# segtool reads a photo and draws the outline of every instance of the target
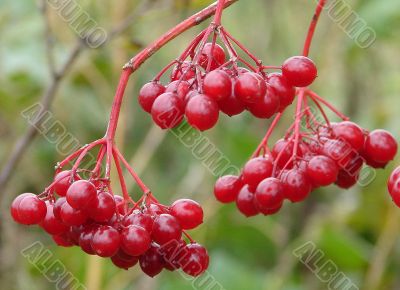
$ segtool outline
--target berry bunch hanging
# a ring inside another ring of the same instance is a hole
[[[176,26],[125,65],[115,96],[106,133],[104,137],[81,148],[57,164],[53,182],[40,194],[24,193],[15,198],[11,206],[11,215],[16,222],[26,225],[38,225],[52,236],[57,245],[66,247],[78,246],[87,254],[108,258],[119,268],[128,269],[138,264],[144,273],[152,277],[166,269],[171,271],[179,269],[192,276],[198,276],[207,269],[209,262],[207,250],[191,238],[187,231],[198,227],[203,221],[203,210],[197,202],[182,198],[167,206],[160,203],[131,167],[117,147],[114,140],[124,93],[129,78],[152,54],[186,30],[215,14],[213,22],[193,40],[180,56],[160,71],[153,80],[142,87],[138,99],[140,106],[151,115],[155,123],[163,129],[175,128],[185,118],[190,125],[201,131],[212,128],[217,122],[220,112],[232,116],[248,111],[255,117],[265,119],[275,117],[265,136],[239,176],[223,176],[217,180],[214,189],[215,198],[223,203],[235,202],[240,212],[247,216],[259,214],[270,215],[279,211],[285,201],[298,202],[305,200],[314,189],[335,183],[340,188],[348,188],[357,183],[363,164],[383,169],[397,154],[397,142],[389,132],[382,130],[366,131],[309,88],[318,75],[316,65],[308,56],[315,29],[326,0],[319,0],[301,56],[290,57],[280,66],[266,66],[220,24],[223,9],[237,0],[219,0],[217,5],[212,5]],[[267,143],[286,109],[297,97],[296,118],[283,137],[270,148]],[[135,202],[129,194],[121,165],[128,171],[144,194]],[[390,178],[388,188],[396,204],[400,207],[400,169],[396,169]],[[115,195],[109,179],[113,161],[117,172],[122,196]],[[97,160],[91,169],[82,169],[83,159],[91,150],[97,150]],[[342,120],[336,123],[330,121],[325,111],[327,107]],[[168,85],[162,85],[159,79],[170,70]],[[101,173],[105,162],[105,174]],[[315,109],[322,115],[318,118]]]
[[[216,20],[196,37],[178,58],[169,64],[150,82],[145,84],[139,92],[138,101],[143,110],[151,115],[155,123],[163,129],[169,129],[178,126],[184,118],[193,127],[201,131],[211,129],[218,121],[220,112],[230,116],[238,115],[247,109],[254,117],[264,119],[270,118],[275,114],[282,111],[293,102],[295,95],[295,87],[304,87],[310,85],[317,76],[317,69],[312,60],[303,56],[290,57],[282,66],[266,66],[243,45],[230,34],[220,23],[220,15],[216,15]],[[161,84],[160,78],[172,68],[169,78],[169,83],[165,85]],[[249,63],[238,51],[235,46],[239,48],[254,64]],[[282,73],[266,73],[267,69],[281,69]],[[222,45],[218,44],[218,40]]]

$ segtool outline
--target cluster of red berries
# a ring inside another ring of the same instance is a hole
[[[138,99],[143,110],[151,114],[154,121],[161,128],[168,129],[178,126],[185,117],[188,123],[193,127],[201,131],[207,130],[215,126],[219,118],[220,111],[229,116],[238,115],[247,109],[254,117],[266,119],[272,117],[276,112],[281,112],[294,101],[295,93],[295,87],[304,87],[310,85],[317,76],[317,70],[313,62],[308,57],[300,56],[290,58],[278,69],[282,69],[282,73],[265,73],[260,65],[258,69],[251,70],[244,67],[239,67],[233,59],[227,60],[225,51],[221,46],[215,43],[206,43],[199,53],[193,52],[189,54],[190,60],[182,61],[175,65],[170,77],[170,83],[165,86],[160,83],[158,74],[155,80],[146,84],[141,88]]]
[[[11,215],[16,222],[26,225],[39,224],[46,232],[52,236],[57,245],[67,247],[77,245],[87,254],[108,258],[119,268],[127,269],[139,264],[143,272],[152,277],[158,274],[164,269],[172,270],[181,269],[190,276],[197,276],[203,273],[208,267],[209,257],[205,248],[188,237],[190,243],[186,243],[182,235],[186,235],[185,230],[194,229],[203,222],[203,210],[197,202],[186,199],[177,200],[170,207],[159,204],[152,194],[148,194],[141,205],[129,209],[124,199],[120,196],[111,194],[100,180],[88,181],[75,174],[71,183],[72,171],[66,170],[57,174],[51,188],[52,195],[46,192],[39,196],[29,193],[22,194],[15,198],[11,206]]]
[[[240,212],[249,217],[261,213],[265,215],[270,215],[278,212],[281,208],[285,199],[294,202],[304,201],[314,189],[323,186],[327,186],[334,183],[341,188],[349,188],[357,183],[364,162],[373,168],[382,168],[395,157],[397,150],[397,142],[389,132],[382,130],[376,130],[368,133],[353,122],[345,121],[338,123],[330,123],[330,126],[321,127],[315,131],[313,137],[301,139],[297,145],[294,139],[289,138],[279,140],[267,154],[250,159],[245,165],[240,176],[227,175],[218,179],[215,185],[214,192],[216,199],[223,203],[235,202]],[[393,175],[389,188],[396,197],[396,202],[400,207],[400,168]]]

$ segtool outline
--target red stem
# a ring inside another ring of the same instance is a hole
[[[326,3],[326,0],[319,0],[309,28],[307,36],[305,42],[303,50],[303,54],[304,56],[308,56],[309,54],[310,48],[315,32],[316,27],[318,23],[321,13]]]

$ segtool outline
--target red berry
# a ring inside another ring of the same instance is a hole
[[[10,211],[11,215],[15,222],[16,222],[20,223],[19,219],[18,210],[19,205],[22,199],[27,196],[31,196],[35,194],[29,193],[24,193],[19,195],[13,200],[13,201],[10,207]]]
[[[15,217],[15,221],[21,224],[28,225],[39,224],[45,218],[47,211],[47,207],[45,202],[37,197],[36,195],[32,194],[22,194],[19,199],[18,196],[14,201],[12,205],[12,213],[14,212],[17,214],[11,214]]]
[[[119,268],[127,270],[132,267],[136,265],[139,259],[138,257],[131,256],[126,253],[122,250],[120,249],[111,259],[112,263]]]
[[[219,108],[217,103],[206,95],[200,94],[192,98],[191,98],[187,104],[185,113],[188,123],[195,128],[201,131],[207,130],[213,127],[217,123],[219,116]]]
[[[261,102],[266,93],[267,89],[266,84],[263,78],[259,75],[255,73],[250,72],[244,73],[239,76],[235,83],[234,88],[234,92],[235,96],[245,103],[254,103]]]
[[[271,117],[278,111],[280,102],[279,97],[275,92],[274,89],[268,86],[267,91],[267,92],[261,102],[253,103],[255,104],[250,104],[248,105],[248,109],[255,117],[259,118],[266,119]]]
[[[363,148],[364,144],[364,134],[362,129],[356,124],[352,122],[346,121],[344,122],[336,123],[332,125],[333,132],[336,138],[342,141],[348,142],[350,146],[357,151],[359,151]]]
[[[109,221],[112,218],[116,211],[116,205],[114,199],[114,198],[111,194],[107,192],[102,191],[98,193],[97,198],[93,198],[90,203],[89,206],[86,211],[90,218],[95,221],[100,223]]]
[[[98,256],[105,257],[111,257],[115,255],[118,251],[120,246],[120,235],[117,230],[110,226],[104,225],[98,228],[94,231],[91,244],[93,249]]]
[[[66,198],[64,197],[59,197],[54,204],[53,209],[53,213],[56,218],[60,220],[61,220],[61,213],[60,215],[62,205],[66,202]]]
[[[201,206],[196,202],[192,200],[188,199],[181,199],[174,202],[171,206],[170,212],[173,216],[177,218],[182,228],[187,230],[196,228],[198,226],[203,223],[203,210]]]
[[[153,232],[152,231],[154,221],[151,215],[145,213],[139,212],[135,212],[123,218],[122,224],[127,227],[131,225],[139,226],[143,228],[149,233]]]
[[[224,50],[220,45],[216,44],[214,44],[214,48],[212,50],[212,43],[206,43],[203,49],[202,50],[201,55],[199,59],[199,64],[205,69],[207,69],[208,63],[210,59],[211,61],[211,65],[210,70],[213,70],[219,67],[225,63],[226,57]]]
[[[257,187],[255,194],[255,201],[256,205],[261,209],[274,209],[279,208],[282,204],[284,198],[282,190],[282,185],[279,179],[272,177],[270,177],[263,180]]]
[[[180,262],[185,254],[189,254],[185,251],[186,242],[182,240],[176,241],[174,240],[160,247],[159,251],[164,261],[164,268],[170,271],[173,271],[178,269],[181,267]]]
[[[284,191],[284,196],[288,199],[293,202],[299,202],[305,200],[311,192],[311,183],[303,172],[296,169],[292,169],[282,174],[281,180],[283,185]]]
[[[387,185],[389,193],[391,191],[394,184],[400,177],[400,166],[396,168],[391,174],[389,178],[388,183]]]
[[[149,82],[142,87],[139,93],[138,101],[143,110],[149,113],[151,112],[151,109],[153,104],[157,97],[164,93],[165,91],[165,87],[161,84],[157,82]]]
[[[203,88],[204,94],[208,95],[211,98],[216,101],[220,101],[229,98],[232,94],[232,82],[230,77],[225,71],[221,70],[215,70],[208,73],[205,77],[203,81]]]
[[[152,117],[154,121],[160,128],[164,129],[168,129],[173,128],[180,124],[183,118],[184,112],[184,101],[180,98],[179,98],[177,94],[173,93],[164,93],[157,98],[153,104],[151,112]]]
[[[254,192],[251,192],[248,185],[245,185],[240,191],[237,197],[236,202],[237,207],[241,213],[248,217],[254,216],[258,214],[259,210],[256,206],[254,200]]]
[[[274,208],[269,209],[267,208],[261,208],[259,209],[262,214],[266,216],[272,215],[277,213],[278,212],[279,212],[283,205],[283,203],[282,201],[279,205]]]
[[[125,201],[123,197],[119,195],[114,195],[114,198],[116,206],[116,210],[118,210],[118,213],[121,214],[125,214]]]
[[[61,207],[60,214],[61,219],[66,225],[73,226],[78,226],[84,224],[87,220],[87,216],[82,210],[78,210],[71,207],[68,202],[64,202]]]
[[[52,235],[52,238],[57,245],[63,247],[72,247],[74,244],[65,232],[64,234],[58,235]]]
[[[193,277],[196,277],[202,274],[207,270],[209,263],[209,256],[206,249],[202,246],[196,243],[187,244],[184,251],[189,253],[185,255],[180,263],[183,271],[187,274]]]
[[[173,93],[177,94],[179,98],[183,101],[185,101],[186,97],[190,90],[191,85],[186,81],[181,81],[177,80],[170,83],[166,88],[166,93]]]
[[[96,254],[92,246],[92,241],[94,233],[97,229],[97,227],[92,225],[88,225],[84,227],[80,234],[79,241],[79,245],[84,252],[90,255],[94,255]]]
[[[296,91],[294,87],[288,83],[287,79],[282,74],[278,73],[273,73],[268,75],[268,84],[272,87],[279,98],[280,102],[279,109],[280,112],[288,106],[292,104],[293,100],[294,100]]]
[[[172,240],[180,240],[182,233],[182,229],[178,219],[173,216],[169,214],[162,214],[156,218],[153,225],[152,236],[154,241],[161,245],[165,244]]]
[[[243,186],[243,184],[241,180],[238,176],[231,175],[227,175],[219,178],[216,182],[216,183],[214,187],[214,194],[217,200],[223,203],[229,203],[235,201],[239,193],[239,192]]]
[[[293,141],[289,141],[284,139],[279,139],[275,144],[272,150],[272,155],[279,168],[284,168],[288,169],[292,168],[293,164],[293,162],[288,163],[291,158],[293,154],[294,146]],[[304,155],[300,146],[297,153],[300,158]]]
[[[171,81],[180,80],[182,76],[184,77],[181,79],[186,81],[191,79],[195,77],[195,70],[192,66],[190,62],[185,61],[182,64],[175,66],[171,74]]]
[[[344,170],[340,170],[338,176],[337,180],[336,180],[335,184],[339,186],[340,188],[347,189],[353,186],[357,183],[359,176],[350,174],[346,171]]]
[[[351,160],[356,153],[349,143],[340,140],[330,139],[324,143],[321,153],[326,156],[327,156],[333,160],[339,167],[340,168],[345,168],[347,165]]]
[[[313,183],[314,184],[322,186],[326,186],[334,183],[337,179],[339,168],[333,160],[328,157],[321,155],[317,156],[314,156],[309,162],[307,166],[307,170],[306,171],[308,176]]]
[[[273,168],[273,164],[270,156],[266,156],[264,157],[260,156],[249,160],[245,165],[243,169],[242,178],[243,182],[249,185],[254,188],[264,179],[271,176]]]
[[[381,163],[386,163],[394,159],[397,152],[397,146],[398,148],[397,142],[393,136],[388,132],[384,130],[375,130],[370,132],[366,140],[365,144],[364,153],[374,161]]]
[[[128,254],[132,256],[139,256],[145,253],[150,247],[151,241],[150,234],[143,228],[139,226],[134,225],[130,225],[122,230],[121,235],[121,248]]]
[[[71,183],[70,184],[71,171],[69,170],[64,170],[66,171],[62,171],[55,175],[54,181],[56,181],[53,188],[56,193],[60,196],[65,196],[69,187],[70,187]],[[75,174],[74,179],[75,180],[79,180],[80,178],[78,174]]]
[[[218,102],[219,109],[224,113],[229,116],[233,116],[237,115],[241,113],[245,110],[245,106],[242,101],[241,101],[233,94],[232,94],[227,98]]]
[[[156,244],[153,243],[151,246],[144,255],[140,256],[139,261],[140,266],[143,272],[147,275],[151,277],[153,277],[159,274],[162,270],[164,266],[164,262],[163,258],[160,254],[160,246]]]
[[[90,182],[86,180],[79,180],[72,183],[67,192],[66,197],[68,204],[72,207],[79,210],[80,209],[84,209],[88,206],[92,199],[95,199],[97,196],[97,191],[95,186]]]
[[[290,58],[285,61],[282,67],[282,74],[286,77],[288,81],[292,86],[299,87],[306,87],[312,84],[315,79],[316,79],[317,75],[317,69],[313,61],[307,57],[303,56],[295,56]]]
[[[47,203],[47,212],[45,217],[43,220],[40,224],[40,225],[45,231],[51,235],[59,235],[68,231],[68,226],[66,225],[60,220],[56,217],[55,217],[53,209],[54,209],[54,205],[49,203]]]

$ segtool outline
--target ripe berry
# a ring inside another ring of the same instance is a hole
[[[121,248],[128,254],[132,256],[139,256],[143,254],[150,248],[151,240],[149,233],[143,228],[139,226],[134,225],[130,225],[122,230],[121,235]]]
[[[157,82],[149,82],[142,87],[139,93],[138,101],[143,110],[149,113],[151,112],[151,109],[153,104],[157,97],[164,93],[165,91],[165,87],[159,83]]]
[[[388,132],[384,130],[375,130],[370,132],[366,140],[364,150],[365,154],[373,160],[379,163],[386,163],[392,160],[395,156],[397,152],[397,142],[393,136]]]
[[[79,241],[79,245],[84,252],[90,255],[94,255],[96,254],[92,246],[92,241],[94,233],[97,229],[98,228],[92,225],[86,225],[80,234]]]
[[[193,277],[197,277],[206,271],[208,267],[209,263],[209,257],[206,249],[202,246],[196,243],[187,244],[184,250],[189,254],[185,254],[180,264],[181,264],[182,270],[187,274]]]
[[[239,76],[235,83],[234,88],[234,92],[235,96],[245,103],[254,103],[261,102],[266,93],[267,89],[266,84],[263,78],[259,75],[255,73],[250,72],[244,73]]]
[[[90,201],[89,206],[86,211],[90,218],[95,221],[100,223],[109,221],[113,216],[115,214],[116,206],[114,199],[114,198],[110,193],[103,191],[102,191],[98,193],[97,198],[94,198]]]
[[[280,102],[279,109],[280,112],[288,106],[292,104],[293,100],[294,100],[296,91],[294,87],[288,83],[287,79],[282,74],[278,73],[271,73],[273,74],[269,74],[267,80],[268,84],[272,87],[279,98]]]
[[[400,207],[400,179],[397,179],[392,185],[389,191],[390,194],[394,203],[399,207]]]
[[[317,156],[314,156],[309,162],[307,166],[307,170],[306,171],[308,176],[312,182],[314,184],[322,186],[326,186],[334,183],[337,179],[339,168],[333,160],[328,157],[321,155]]]
[[[286,198],[293,202],[299,202],[305,200],[311,191],[311,184],[304,173],[301,171],[296,169],[292,169],[282,174],[282,180],[284,195]]]
[[[46,215],[42,222],[41,221],[40,225],[45,231],[51,235],[59,235],[67,231],[68,231],[68,226],[63,223],[62,222],[62,221],[55,217],[53,210],[54,209],[54,205],[49,203],[47,203],[47,210]]]
[[[208,95],[211,98],[216,101],[220,101],[229,98],[232,94],[232,82],[230,77],[225,71],[221,70],[215,70],[208,73],[205,77],[203,81],[203,88],[204,94]]]
[[[118,209],[118,213],[123,214],[125,213],[125,201],[123,197],[118,195],[114,195],[114,199],[116,206],[117,211]]]
[[[256,206],[254,200],[254,192],[251,192],[248,185],[245,185],[240,191],[237,197],[236,202],[237,207],[241,213],[248,217],[254,216],[258,214],[259,210]]]
[[[279,212],[283,205],[283,203],[282,201],[279,205],[274,208],[269,208],[271,209],[265,208],[259,208],[261,214],[265,215],[266,216],[272,215],[277,213],[278,212]]]
[[[306,87],[312,84],[315,79],[316,79],[317,75],[317,68],[312,60],[304,56],[295,56],[290,58],[285,61],[282,67],[282,74],[286,77],[288,81],[292,86],[299,87]]]
[[[122,224],[127,227],[131,225],[139,226],[143,228],[149,233],[153,232],[152,231],[154,221],[151,215],[145,213],[139,212],[135,212],[123,218]]]
[[[61,220],[61,213],[60,215],[62,205],[66,202],[66,198],[64,197],[59,197],[54,204],[53,209],[53,213],[56,218],[60,220]]]
[[[227,175],[219,178],[216,182],[216,183],[214,187],[214,194],[217,200],[223,203],[229,203],[235,201],[239,193],[239,192],[243,186],[243,184],[241,180],[238,176],[231,175]]]
[[[344,170],[340,170],[338,176],[337,180],[336,180],[335,184],[341,188],[346,189],[347,189],[353,186],[357,183],[359,177],[358,173],[357,175],[350,174],[346,171]]]
[[[282,203],[284,198],[282,190],[282,185],[279,179],[272,177],[270,177],[263,180],[257,187],[255,194],[255,202],[258,207],[264,209],[275,209],[280,207]]]
[[[207,68],[209,60],[211,60],[211,65],[210,70],[213,70],[219,67],[225,63],[226,57],[224,50],[220,45],[216,44],[214,44],[214,48],[212,50],[212,43],[206,43],[203,49],[202,50],[201,55],[199,59],[199,64],[205,69]]]
[[[173,128],[180,124],[183,118],[184,110],[184,103],[182,99],[178,97],[178,95],[174,93],[164,93],[157,98],[153,104],[151,112],[152,117],[154,121],[160,128],[164,129],[168,129]]]
[[[196,202],[192,200],[188,199],[181,199],[174,202],[171,207],[170,211],[173,216],[177,218],[182,228],[187,230],[196,228],[198,226],[203,223],[203,210],[201,206]]]
[[[183,101],[185,101],[186,97],[190,90],[190,86],[189,82],[185,81],[181,81],[177,80],[170,83],[166,88],[166,93],[173,93],[177,94],[179,98]]]
[[[64,234],[58,235],[52,235],[52,238],[57,245],[63,247],[72,247],[74,244],[65,232]]]
[[[117,230],[110,226],[104,225],[98,228],[93,234],[91,245],[96,254],[102,257],[110,257],[114,256],[117,252],[120,246],[120,235]]]
[[[182,233],[182,229],[178,219],[173,216],[169,214],[160,214],[156,219],[153,224],[152,237],[154,241],[161,245],[165,244],[172,240],[180,240]]]
[[[187,104],[185,113],[188,123],[195,128],[201,131],[207,130],[213,127],[217,123],[219,116],[219,108],[217,103],[206,95],[200,94],[191,99]]]
[[[389,178],[388,183],[387,185],[389,193],[391,191],[394,184],[400,177],[400,166],[396,168],[391,174]]]
[[[364,144],[364,134],[362,129],[356,124],[352,122],[346,121],[344,122],[343,122],[332,124],[332,127],[335,138],[339,139],[339,140],[348,142],[356,151],[360,151],[363,148]]]
[[[218,102],[219,108],[222,112],[229,116],[233,116],[237,115],[241,113],[245,110],[245,106],[242,101],[241,101],[232,93],[229,97],[225,99]]]
[[[90,182],[86,180],[79,180],[72,183],[67,192],[66,197],[67,201],[71,207],[75,208],[76,209],[82,209],[86,208],[91,200],[96,198],[97,196],[97,191],[95,186]]]
[[[57,174],[56,174],[54,179],[56,182],[53,188],[56,193],[60,196],[65,196],[69,187],[70,187],[71,183],[70,184],[71,171],[69,170],[64,170],[66,171],[62,171]],[[75,180],[79,180],[80,178],[78,174],[75,174],[74,179]]]
[[[14,217],[15,221],[21,224],[27,225],[31,225],[40,223],[44,219],[46,215],[47,209],[46,203],[33,194],[24,194],[15,199],[12,204],[11,208],[12,216]]]
[[[249,185],[254,188],[264,179],[271,176],[273,168],[273,164],[270,156],[266,156],[264,157],[260,156],[249,160],[245,165],[243,169],[242,178],[243,182]]]
[[[186,250],[185,252],[186,242],[182,240],[176,241],[174,240],[160,247],[159,251],[164,261],[164,268],[170,271],[174,271],[180,268],[181,266],[180,262],[185,254],[187,255],[187,254]]]
[[[136,265],[139,260],[139,258],[137,257],[131,256],[126,253],[122,250],[120,249],[111,259],[112,263],[119,268],[127,270],[132,267]]]
[[[291,158],[293,153],[294,145],[292,141],[290,141],[283,139],[279,139],[275,144],[272,150],[272,155],[279,168],[282,168],[286,166],[286,170],[292,168],[292,161],[289,165],[288,163]],[[298,155],[299,157],[303,156],[300,146],[298,150]]]
[[[347,165],[351,160],[356,153],[349,143],[340,140],[330,139],[324,143],[324,144],[322,148],[322,154],[329,157],[330,158],[340,167],[338,168],[343,168],[347,166]]]
[[[195,70],[192,66],[190,62],[185,61],[180,65],[175,66],[171,74],[171,81],[180,80],[183,75],[182,81],[183,80],[187,81],[195,77]]]
[[[140,256],[139,261],[140,266],[143,272],[148,275],[148,276],[153,277],[159,274],[162,270],[164,266],[164,262],[162,257],[160,254],[159,250],[160,246],[156,244],[152,243],[151,246],[144,255]]]
[[[82,210],[78,210],[71,207],[68,202],[64,202],[61,207],[60,214],[61,219],[66,225],[73,226],[78,226],[84,224],[87,220],[87,216]]]
[[[248,109],[255,117],[260,118],[267,119],[271,117],[278,111],[280,103],[279,97],[275,92],[273,88],[269,87],[268,86],[267,91],[261,102],[253,103],[255,104],[250,104],[248,105]]]

